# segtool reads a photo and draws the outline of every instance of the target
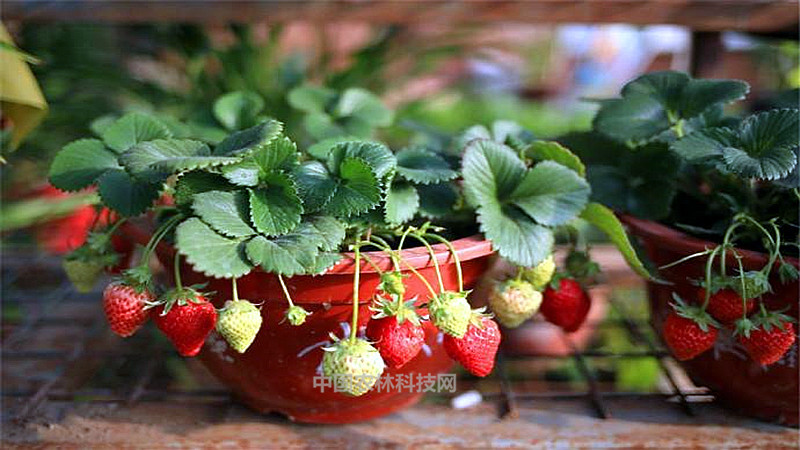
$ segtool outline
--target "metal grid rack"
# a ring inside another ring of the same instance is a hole
[[[179,361],[169,344],[150,326],[123,343],[109,332],[98,304],[99,292],[77,294],[62,274],[60,259],[39,254],[24,248],[4,249],[2,283],[3,319],[2,324],[3,400],[3,421],[23,424],[48,414],[46,406],[59,405],[57,415],[62,417],[77,403],[107,403],[130,406],[140,402],[199,402],[232,405],[234,401],[227,390],[210,380],[182,388],[167,367],[170,361]],[[660,404],[690,416],[695,415],[693,403],[713,400],[705,390],[681,385],[677,367],[653,336],[646,321],[627,318],[624,314],[618,314],[622,319],[608,319],[598,326],[622,329],[638,350],[621,352],[594,349],[576,350],[569,356],[499,355],[496,372],[486,380],[478,380],[462,373],[457,394],[469,389],[478,389],[485,399],[497,402],[499,417],[515,417],[521,404],[541,400],[585,400],[598,418],[610,418],[614,413],[608,399],[661,399]],[[608,389],[595,368],[598,361],[620,359],[652,358],[657,361],[664,387],[652,392],[631,392]],[[515,370],[515,365],[571,362],[576,369],[578,380],[567,383],[549,382],[540,370]],[[447,401],[452,394],[431,394],[434,402]],[[619,308],[612,300],[611,308]]]

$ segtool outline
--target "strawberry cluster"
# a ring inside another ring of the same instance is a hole
[[[539,312],[548,321],[569,333],[578,330],[585,321],[591,307],[591,299],[582,285],[592,278],[598,270],[597,265],[590,260],[587,252],[578,252],[573,249],[566,258],[566,266],[562,272],[557,272],[556,264],[552,254],[534,267],[520,269],[516,278],[509,279],[496,284],[489,300],[489,306],[502,325],[508,328],[516,328]]]
[[[782,359],[796,341],[796,330],[793,319],[779,311],[769,311],[761,297],[773,290],[769,278],[776,263],[780,262],[777,272],[782,283],[798,279],[798,270],[786,262],[781,254],[781,240],[780,231],[773,220],[763,225],[743,213],[735,217],[733,223],[728,227],[722,245],[686,257],[663,268],[679,264],[693,258],[708,255],[705,266],[706,278],[701,281],[693,302],[689,305],[674,292],[673,309],[664,321],[663,338],[675,357],[680,360],[689,360],[713,348],[721,328],[732,329],[737,341],[753,361],[765,366],[773,364]],[[734,231],[748,227],[762,234],[770,251],[769,261],[759,270],[745,271],[741,258],[733,244]],[[739,265],[738,275],[726,276],[726,255],[730,251]],[[719,257],[719,273],[714,276],[715,257]],[[772,227],[772,234],[767,230]]]

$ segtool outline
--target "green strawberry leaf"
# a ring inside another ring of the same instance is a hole
[[[520,211],[509,205],[501,206],[496,203],[490,203],[477,209],[479,227],[484,234],[492,243],[493,247],[504,258],[515,264],[525,267],[533,267],[546,258],[552,251],[554,240],[552,231],[548,228],[537,224]]]
[[[592,188],[592,199],[616,210],[630,213],[642,218],[658,220],[668,215],[676,190],[675,177],[680,168],[680,159],[663,144],[652,143],[632,151],[626,151],[619,155],[615,165],[603,165],[589,166],[586,177]]]
[[[190,207],[194,200],[195,195],[203,192],[214,191],[229,191],[235,189],[225,178],[218,174],[201,171],[192,171],[183,173],[177,180],[174,191],[174,200],[177,205],[183,207]]]
[[[302,203],[291,180],[285,174],[272,174],[266,187],[261,187],[249,190],[250,215],[253,223],[260,232],[270,236],[283,234],[293,229],[300,223],[303,210]]]
[[[248,242],[246,248],[248,257],[254,264],[259,265],[264,271],[290,276],[308,273],[312,269],[317,269],[317,257],[318,253],[317,246],[319,237],[316,232],[315,228],[303,223],[290,233],[270,239],[261,236],[257,236]]]
[[[327,204],[333,196],[337,188],[337,183],[329,173],[324,164],[316,161],[309,161],[296,168],[293,174],[298,188],[298,192],[303,201],[306,212],[313,212],[317,211]]]
[[[710,107],[717,105],[726,104],[743,99],[749,92],[750,86],[742,81],[734,80],[692,79],[684,88],[681,94],[681,103],[678,109],[682,118],[693,118],[708,111]]]
[[[314,262],[306,267],[306,274],[318,275],[322,274],[339,262],[342,258],[341,253],[325,252],[320,252],[315,255]]]
[[[316,159],[323,161],[327,160],[330,153],[334,146],[340,143],[359,140],[357,137],[351,136],[337,136],[332,138],[324,139],[315,143],[308,147],[307,152],[309,154]]]
[[[464,180],[464,192],[470,204],[476,208],[489,203],[496,203],[501,199],[507,198],[517,187],[524,177],[526,170],[524,163],[509,147],[493,141],[482,139],[474,139],[466,147],[462,162],[462,172]]]
[[[664,106],[655,98],[644,95],[630,95],[622,99],[615,99],[603,103],[593,122],[593,128],[619,141],[643,141],[654,137],[670,128],[671,124]]]
[[[250,187],[258,185],[261,171],[257,163],[251,158],[247,158],[234,164],[228,165],[221,168],[222,175],[231,183],[238,186],[245,186]]]
[[[279,137],[261,146],[240,162],[222,168],[222,173],[231,183],[241,186],[256,186],[273,172],[292,171],[298,164],[298,155],[296,145],[288,137]]]
[[[217,278],[233,278],[242,276],[248,273],[252,267],[245,254],[245,244],[241,239],[229,238],[221,235],[216,232],[198,218],[189,218],[181,223],[176,229],[175,236],[177,249],[195,269],[209,276]]]
[[[441,184],[421,185],[416,186],[420,199],[419,212],[423,217],[433,218],[446,217],[452,213],[458,199],[458,194],[454,186],[450,183],[439,183]]]
[[[580,158],[565,147],[558,143],[553,141],[547,141],[537,140],[526,146],[523,151],[526,158],[532,159],[536,161],[544,161],[548,160],[553,161],[569,168],[578,173],[581,177],[585,176],[586,169]]]
[[[420,200],[416,188],[407,182],[394,180],[386,194],[384,216],[387,223],[392,224],[401,224],[410,220],[415,216],[419,208]]]
[[[107,146],[118,153],[120,153],[140,143],[157,139],[167,139],[173,136],[169,130],[163,123],[152,117],[139,113],[129,113],[107,126],[103,131],[102,138]]]
[[[373,209],[381,201],[381,188],[379,182],[370,165],[364,160],[352,157],[345,157],[338,166],[338,171],[340,179],[333,195],[324,207],[326,213],[339,217],[355,215]]]
[[[306,131],[316,140],[326,140],[350,134],[345,129],[336,123],[332,117],[324,113],[313,113],[306,115],[303,119],[303,125]]]
[[[358,141],[351,141],[337,144],[331,150],[328,157],[328,167],[331,172],[335,174],[339,174],[344,160],[348,158],[356,158],[361,160],[367,164],[378,179],[382,179],[387,174],[396,167],[397,161],[394,155],[385,145],[376,142]]]
[[[103,203],[116,212],[124,216],[136,216],[146,211],[160,195],[162,185],[158,183],[152,183],[135,179],[121,168],[107,170],[97,181],[98,193]]]
[[[345,238],[346,232],[344,224],[335,218],[328,216],[313,216],[306,219],[307,223],[311,226],[318,236],[317,242],[319,248],[325,251],[337,251]]]
[[[604,232],[621,253],[630,267],[638,274],[647,279],[653,279],[638,256],[627,235],[622,225],[612,211],[606,207],[598,203],[591,202],[587,204],[585,209],[581,212],[580,217]]]
[[[397,173],[405,179],[418,184],[429,184],[452,180],[458,176],[457,172],[451,169],[449,164],[439,155],[421,147],[411,147],[402,150],[396,154],[397,166]]]
[[[87,187],[94,183],[107,170],[120,168],[116,154],[106,149],[103,143],[96,139],[81,139],[66,145],[56,156],[50,168],[49,178],[51,183],[56,187],[65,191],[76,191]]]
[[[216,146],[213,152],[214,156],[243,156],[251,154],[264,148],[279,137],[283,129],[283,124],[275,120],[268,120],[259,124],[241,131],[232,133]]]
[[[329,88],[305,85],[292,89],[288,95],[288,102],[294,108],[310,113],[324,113],[330,104],[335,100],[337,95],[335,91]]]
[[[622,142],[633,141],[647,142],[653,140],[670,141],[677,137],[676,127],[686,126],[689,130],[696,128],[695,120],[705,121],[703,115],[710,111],[718,110],[720,106],[743,98],[750,91],[747,83],[734,80],[695,80],[683,73],[667,71],[650,73],[640,76],[624,86],[621,92],[621,98],[603,101],[594,121],[594,129]]]
[[[383,127],[391,125],[393,118],[393,113],[381,101],[378,97],[366,90],[359,88],[349,88],[342,93],[334,109],[333,114],[338,117],[354,116],[364,121],[369,125]]]
[[[211,156],[209,147],[204,142],[185,139],[160,139],[137,144],[121,155],[120,159],[123,164],[135,177],[148,180],[152,182],[162,182],[168,176],[173,173],[225,165],[237,162],[237,158],[221,156]]]
[[[237,130],[251,126],[256,122],[258,115],[264,108],[264,101],[261,96],[254,92],[248,91],[235,91],[224,95],[217,99],[213,107],[213,112],[216,119],[229,130]]]
[[[249,212],[248,199],[245,193],[241,191],[230,192],[226,191],[209,191],[195,194],[192,206],[193,211],[206,223],[210,225],[215,231],[230,237],[244,237],[257,234],[249,224]]]
[[[574,171],[562,165],[552,161],[543,161],[528,171],[518,186],[509,197],[510,201],[521,209],[538,223],[551,226],[561,225],[574,219],[583,209],[588,201],[590,190],[589,184]]]
[[[745,177],[773,180],[783,178],[790,174],[797,164],[797,156],[795,150],[798,146],[798,128],[800,124],[800,114],[797,109],[780,109],[757,114],[747,117],[737,131],[726,128],[714,128],[695,132],[673,143],[670,148],[677,154],[691,162],[716,162],[729,172],[733,172]]]

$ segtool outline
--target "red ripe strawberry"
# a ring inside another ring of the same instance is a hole
[[[700,307],[686,305],[675,293],[673,295],[677,303],[673,305],[674,310],[670,312],[664,323],[663,330],[663,338],[677,360],[690,360],[713,347],[718,334],[718,323]]]
[[[709,314],[723,324],[730,324],[752,312],[755,306],[755,299],[750,299],[744,302],[742,298],[735,290],[728,288],[724,288],[710,295],[706,309]],[[698,303],[703,304],[705,300],[706,291],[701,288],[698,293]]]
[[[124,283],[112,283],[105,288],[103,295],[103,306],[106,317],[113,332],[122,337],[127,337],[132,335],[146,322],[148,315],[146,308],[147,302],[151,302],[155,300],[151,293],[145,289],[138,291],[134,288]]]
[[[553,288],[552,284],[547,287],[543,294],[543,299],[540,310],[546,320],[560,327],[567,332],[574,332],[583,324],[588,314],[591,304],[591,299],[576,280],[571,278],[561,278],[557,281],[558,285],[557,289]]]
[[[486,377],[493,369],[496,355],[501,339],[501,333],[496,322],[486,315],[474,310],[467,331],[462,338],[457,338],[447,334],[444,335],[444,347],[448,355],[458,362],[474,375],[480,377]]]
[[[418,355],[424,343],[425,334],[414,308],[414,299],[405,303],[396,294],[393,301],[377,300],[375,305],[372,309],[376,313],[368,323],[366,330],[366,337],[373,342],[387,366],[394,368],[400,368]]]
[[[189,288],[184,288],[168,294],[166,304],[161,305],[154,310],[154,320],[157,326],[170,340],[182,356],[194,356],[198,354],[210,332],[216,327],[217,313],[214,307],[203,295]]]
[[[764,366],[770,365],[780,360],[792,346],[796,339],[796,330],[789,317],[775,312],[768,312],[762,307],[762,311],[751,320],[747,319],[739,319],[736,332],[739,341],[753,360]]]

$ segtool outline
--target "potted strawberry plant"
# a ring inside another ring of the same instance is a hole
[[[133,112],[97,129],[98,136],[70,143],[56,155],[49,178],[57,188],[70,192],[95,186],[101,203],[119,218],[103,230],[91,232],[86,244],[64,259],[68,275],[83,284],[94,283],[99,272],[115,260],[109,236],[120,235],[143,246],[139,262],[104,289],[103,304],[113,332],[127,337],[151,319],[183,356],[197,356],[247,404],[260,411],[278,411],[297,421],[339,423],[376,417],[413,403],[428,389],[454,388],[436,377],[456,360],[478,377],[491,373],[502,334],[488,310],[471,308],[467,298],[494,252],[521,267],[516,278],[500,285],[490,305],[506,326],[518,325],[537,312],[544,290],[584,292],[576,282],[557,272],[551,256],[555,232],[581,216],[608,233],[636,269],[645,273],[616,217],[604,206],[589,202],[590,191],[581,161],[561,144],[533,139],[511,127],[475,128],[442,146],[413,146],[395,150],[369,137],[391,121],[391,112],[365,90],[341,92],[303,87],[289,98],[309,115],[304,122],[311,136],[324,139],[302,148],[284,134],[281,122],[261,116],[259,104],[243,93],[226,95],[213,111],[228,130],[220,141],[209,138],[219,133],[193,134],[194,127]],[[157,258],[170,275],[156,280],[149,271],[151,255]],[[562,320],[557,305],[549,309],[554,320]],[[580,317],[559,324],[569,331]],[[568,294],[564,298],[588,301],[584,296]],[[358,138],[348,135],[357,124]],[[574,266],[591,267],[587,260]]]
[[[631,232],[640,239],[662,282],[649,282],[652,319],[671,351],[697,383],[711,388],[721,401],[751,415],[794,425],[798,424],[798,395],[796,325],[798,314],[798,109],[776,109],[741,117],[725,115],[722,107],[744,98],[750,88],[742,81],[694,79],[680,72],[661,72],[643,75],[625,85],[619,98],[601,101],[591,132],[568,135],[561,140],[585,158],[594,199],[618,211]]]

